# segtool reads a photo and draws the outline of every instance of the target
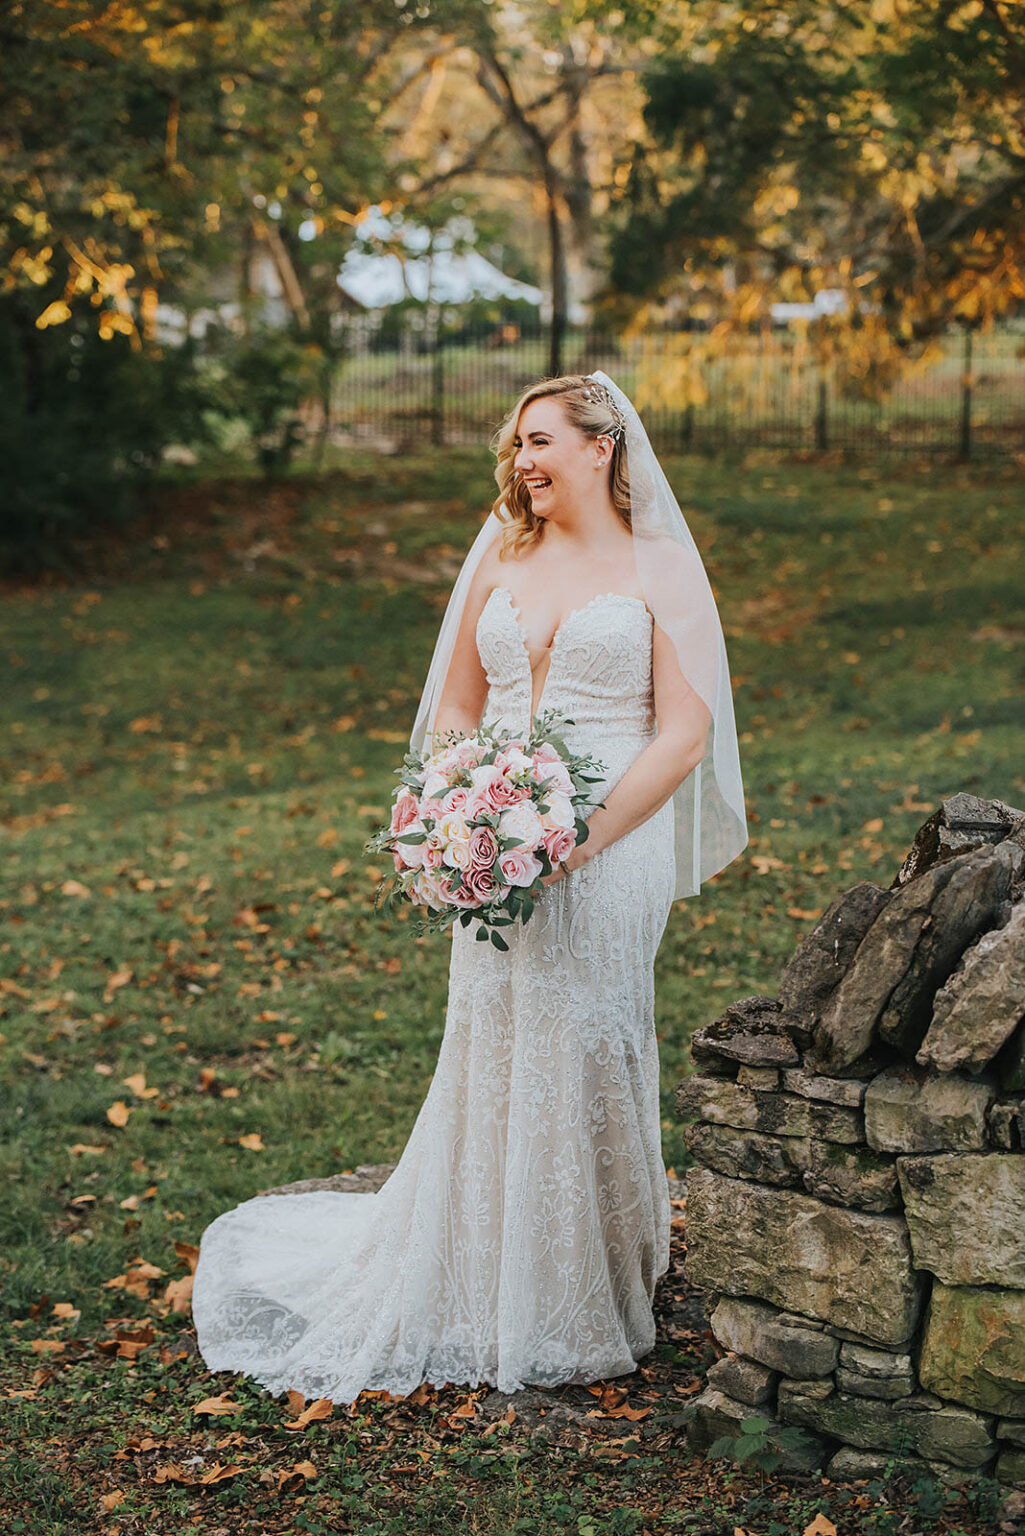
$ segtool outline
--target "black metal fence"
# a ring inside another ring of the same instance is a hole
[[[658,449],[709,451],[730,447],[931,453],[960,456],[1025,455],[1025,322],[985,331],[957,330],[917,351],[852,349],[823,364],[809,331],[785,326],[721,340],[715,332],[663,330],[618,334],[570,327],[562,344],[562,373],[605,370],[634,400]],[[512,323],[454,329],[418,313],[384,323],[372,316],[346,316],[339,331],[345,355],[336,375],[333,400],[334,440],[391,449],[428,441],[438,446],[486,441],[523,388],[549,374],[549,335],[545,327]]]

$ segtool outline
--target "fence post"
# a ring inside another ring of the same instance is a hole
[[[440,317],[436,314],[434,318],[431,382],[431,440],[434,447],[444,447],[444,375],[442,341]]]
[[[824,452],[828,447],[828,435],[827,384],[824,372],[820,372],[818,387],[818,399],[815,422],[815,435],[816,447]]]
[[[972,436],[972,327],[966,324],[964,331],[962,386],[962,395],[959,456],[961,460],[967,460],[971,458]]]

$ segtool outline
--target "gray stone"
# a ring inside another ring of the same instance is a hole
[[[696,1161],[727,1176],[754,1180],[758,1182],[792,1187],[801,1185],[805,1166],[809,1157],[809,1141],[805,1138],[771,1136],[698,1121],[683,1128],[685,1144]]]
[[[778,999],[758,995],[735,1002],[712,1024],[696,1031],[691,1042],[691,1056],[699,1067],[725,1062],[762,1067],[794,1066],[799,1060],[800,1054],[795,1038],[796,1022],[783,1018]]]
[[[893,1158],[862,1147],[841,1146],[835,1143],[809,1140],[808,1167],[804,1174],[804,1186],[809,1193],[838,1204],[869,1211],[881,1212],[898,1208],[901,1202],[895,1162]]]
[[[864,1140],[862,1116],[858,1110],[827,1104],[815,1103],[794,1095],[757,1092],[721,1078],[694,1076],[683,1079],[676,1090],[676,1106],[680,1116],[692,1116],[711,1123],[778,1136],[815,1137],[846,1144],[859,1144]]]
[[[844,1366],[868,1378],[883,1380],[913,1378],[913,1363],[909,1353],[884,1351],[850,1342],[845,1342],[841,1345],[839,1359]]]
[[[843,1446],[831,1457],[824,1470],[833,1481],[846,1482],[872,1478],[886,1471],[892,1465],[893,1471],[908,1476],[920,1477],[930,1472],[930,1464],[922,1458],[905,1456],[895,1457],[886,1452],[860,1449]]]
[[[871,1048],[878,1021],[892,993],[908,967],[937,896],[953,876],[956,859],[929,869],[893,895],[871,924],[856,953],[820,1017],[811,1051],[806,1056],[806,1065],[817,1071],[833,1074],[857,1060]]]
[[[754,1406],[759,1406],[774,1400],[778,1373],[759,1363],[731,1352],[710,1366],[706,1375],[707,1384],[735,1400]]]
[[[786,1012],[804,1016],[814,1022],[850,964],[860,943],[877,915],[891,898],[891,892],[871,882],[861,882],[838,896],[803,938],[781,973],[779,991],[780,1002]]]
[[[808,1435],[804,1446],[797,1448],[781,1446],[776,1438],[779,1427],[767,1412],[752,1409],[750,1405],[735,1400],[713,1387],[708,1387],[693,1401],[687,1429],[688,1443],[693,1450],[705,1452],[715,1440],[725,1435],[739,1436],[743,1420],[754,1417],[769,1419],[771,1427],[766,1432],[766,1439],[770,1447],[781,1455],[780,1469],[786,1471],[810,1471],[821,1467],[825,1454],[824,1444],[816,1435]]]
[[[1009,1441],[1013,1446],[1025,1449],[1025,1420],[1002,1419],[998,1422],[996,1431],[999,1441]]]
[[[1001,912],[1002,925],[983,933],[964,954],[960,964],[936,995],[932,1020],[915,1060],[944,1072],[961,1069],[969,1073],[977,1072],[987,1065],[1013,1033],[1025,1010],[1025,901],[1013,907],[1008,902]]]
[[[862,1105],[867,1085],[862,1081],[842,1079],[811,1073],[802,1068],[787,1068],[780,1073],[783,1091],[809,1099],[857,1109]]]
[[[1015,830],[1025,817],[1025,813],[995,799],[986,800],[966,792],[959,792],[944,801],[921,826],[894,882],[895,886],[903,886],[935,864],[972,848],[1000,842]]]
[[[710,1325],[716,1340],[725,1348],[748,1357],[786,1376],[808,1378],[828,1376],[834,1370],[839,1353],[839,1342],[810,1325],[803,1327],[781,1320],[781,1314],[765,1303],[743,1299],[725,1298],[718,1303],[711,1317]]]
[[[919,1363],[919,1375],[924,1386],[943,1397],[1010,1418],[1025,1414],[1025,1291],[952,1287],[939,1283],[934,1285],[927,1310]]]
[[[888,1400],[893,1400],[907,1396],[913,1392],[915,1385],[913,1373],[909,1373],[906,1378],[896,1377],[884,1379],[863,1375],[840,1364],[836,1372],[836,1386],[839,1392]]]
[[[948,1285],[986,1284],[1003,1287],[1025,1287],[1025,1155],[996,1153],[938,1154],[927,1157],[898,1157],[897,1164],[915,1266],[930,1271]]]
[[[872,1478],[879,1475],[897,1475],[916,1480],[928,1477],[938,1484],[959,1491],[979,1474],[977,1469],[968,1470],[954,1467],[950,1463],[888,1452],[857,1449],[853,1447],[841,1447],[828,1462],[825,1471],[834,1481],[852,1481]]]
[[[725,1295],[759,1297],[781,1307],[849,1329],[875,1343],[897,1348],[912,1335],[919,1315],[921,1282],[913,1271],[906,1227],[898,1216],[846,1210],[789,1189],[770,1189],[699,1168],[689,1171],[686,1269],[690,1282]]]
[[[791,1393],[796,1393],[806,1398],[819,1399],[825,1399],[831,1396],[834,1390],[834,1383],[832,1377],[814,1379],[784,1378],[780,1381],[779,1385]]]
[[[1005,1151],[1018,1151],[1025,1143],[1025,1102],[1019,1098],[994,1102],[990,1107],[987,1118],[988,1136],[991,1145]]]
[[[812,1398],[790,1391],[781,1381],[777,1409],[780,1421],[801,1425],[858,1447],[916,1453],[926,1459],[939,1459],[964,1468],[979,1468],[991,1459],[996,1449],[988,1419],[963,1408],[947,1406],[938,1409],[917,1402],[914,1396],[892,1402],[835,1392],[826,1399]]]
[[[866,1140],[875,1150],[899,1153],[981,1149],[986,1143],[986,1113],[995,1091],[990,1085],[957,1075],[942,1075],[931,1069],[909,1064],[887,1068],[869,1083],[865,1097]]]
[[[1025,1452],[1014,1450],[1005,1450],[1000,1453],[996,1462],[995,1475],[998,1481],[1016,1486],[1025,1486]]]
[[[1025,855],[1014,843],[1005,842],[965,853],[952,861],[953,876],[937,893],[931,909],[931,922],[923,924],[913,955],[880,1015],[878,1026],[879,1037],[905,1052],[915,1054],[931,1021],[937,990],[947,981],[968,945],[997,922],[1010,894],[1013,882],[1025,863]]]
[[[747,1088],[758,1091],[777,1091],[780,1085],[780,1073],[778,1069],[769,1067],[757,1067],[742,1065],[738,1068],[736,1081],[741,1085]]]

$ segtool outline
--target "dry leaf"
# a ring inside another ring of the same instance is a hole
[[[117,1101],[106,1111],[106,1117],[110,1123],[118,1127],[124,1127],[127,1123],[132,1110],[122,1101]]]
[[[823,1513],[819,1512],[811,1523],[804,1528],[803,1536],[837,1536],[837,1527]]]
[[[215,1466],[205,1473],[199,1481],[203,1485],[217,1483],[238,1475],[245,1470],[241,1465],[231,1465],[223,1467],[219,1464],[215,1464]]]
[[[184,1312],[190,1310],[193,1287],[193,1274],[170,1281],[164,1291],[163,1298],[174,1312]]]
[[[79,881],[72,879],[65,881],[61,888],[62,895],[70,896],[80,898],[87,898],[91,896],[91,890]]]
[[[277,1481],[277,1488],[279,1492],[286,1491],[293,1491],[302,1486],[305,1480],[317,1476],[317,1471],[315,1465],[307,1460],[296,1464],[292,1468],[280,1470]]]
[[[252,1133],[238,1137],[238,1144],[245,1148],[252,1150],[265,1150],[260,1133]]]
[[[176,1257],[185,1259],[193,1273],[197,1265],[200,1250],[198,1246],[186,1242],[182,1240],[176,1240],[174,1244]]]
[[[216,1397],[207,1398],[192,1407],[192,1412],[196,1414],[215,1415],[243,1412],[243,1406],[232,1401],[229,1393],[225,1392]]]
[[[296,1419],[286,1422],[284,1427],[290,1429],[304,1429],[312,1422],[326,1419],[332,1416],[334,1409],[334,1404],[330,1399],[322,1398],[316,1400],[307,1408],[302,1411]]]

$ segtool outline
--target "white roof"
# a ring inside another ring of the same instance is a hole
[[[542,304],[542,290],[508,276],[473,248],[458,252],[452,246],[474,234],[470,220],[452,220],[447,228],[433,235],[423,227],[407,225],[394,226],[375,209],[356,229],[365,240],[375,238],[403,246],[401,254],[395,251],[352,250],[347,253],[337,276],[338,285],[354,300],[368,309],[384,308],[406,299],[458,304],[476,297],[523,299],[534,305]]]

